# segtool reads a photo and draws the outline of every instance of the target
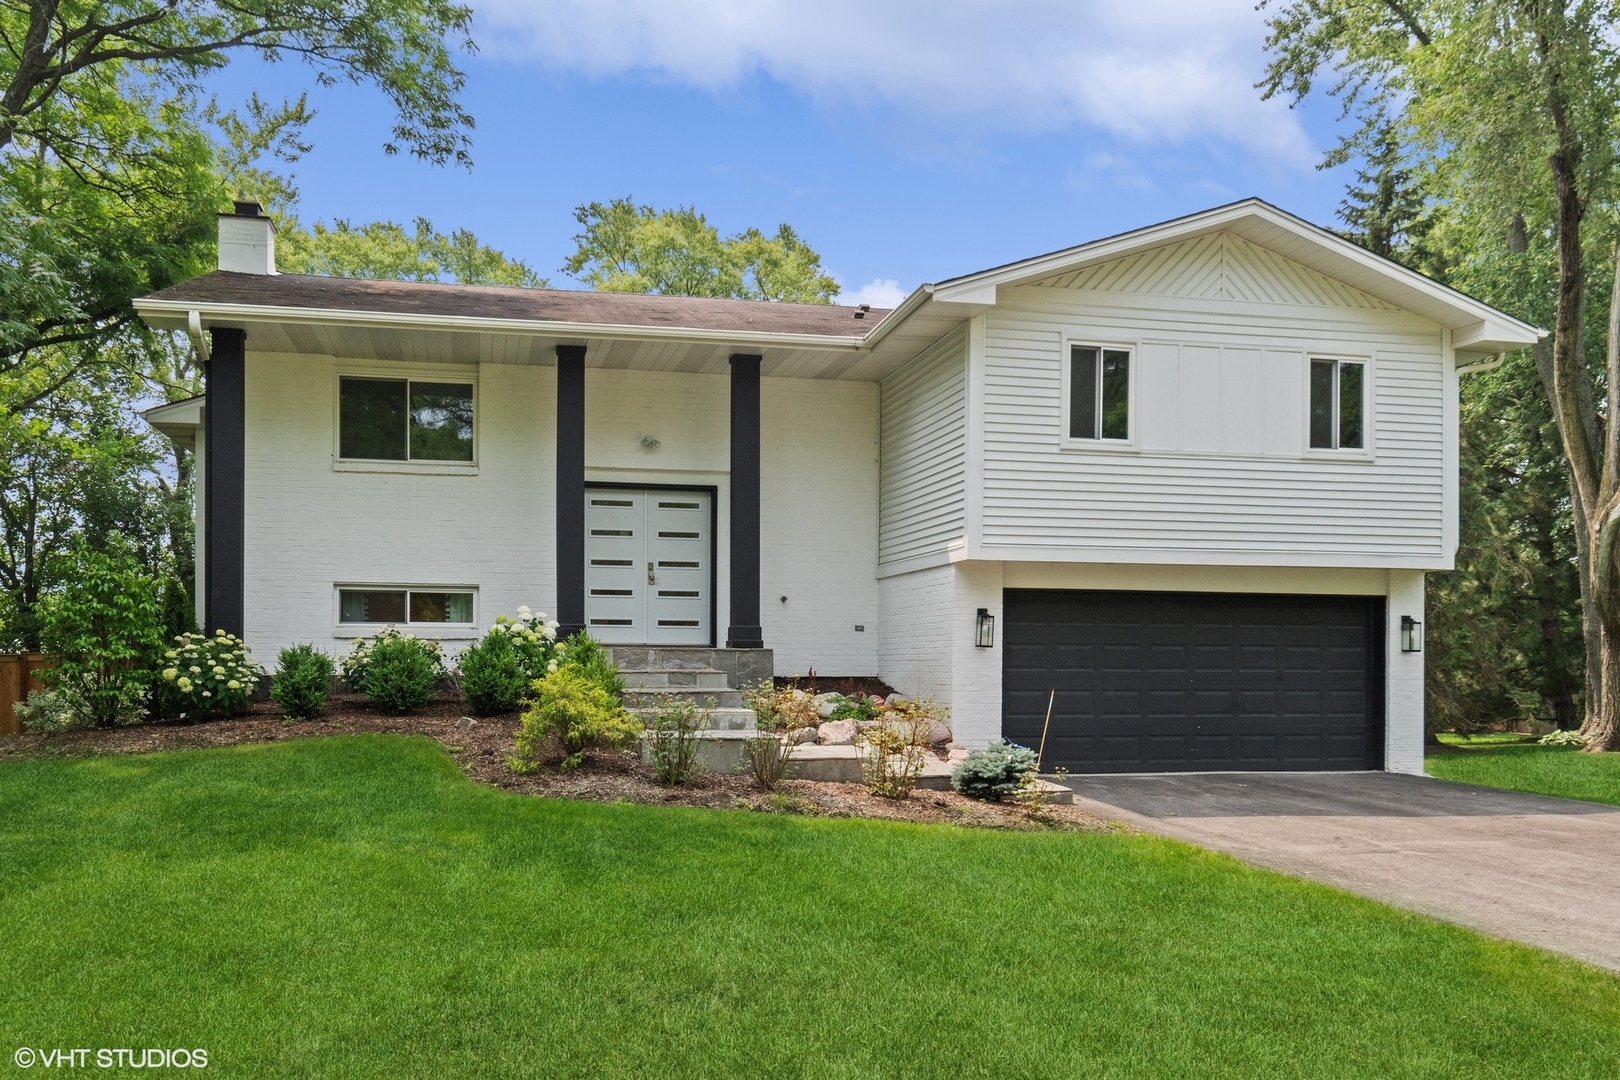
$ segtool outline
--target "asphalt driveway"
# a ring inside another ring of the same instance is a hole
[[[1420,777],[1379,773],[1228,773],[1178,775],[1070,776],[1077,803],[1102,816],[1232,855],[1247,862],[1309,879],[1501,937],[1561,952],[1620,973],[1620,807],[1523,794]]]

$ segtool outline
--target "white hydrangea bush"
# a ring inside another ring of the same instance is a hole
[[[520,666],[528,678],[536,679],[556,670],[565,654],[566,645],[556,639],[560,624],[542,612],[534,612],[527,606],[519,606],[515,617],[498,614],[490,633],[500,632],[509,636],[519,659]]]
[[[247,712],[264,669],[252,659],[244,640],[219,629],[215,634],[188,633],[177,636],[163,655],[158,692],[160,708],[166,718],[193,722]]]
[[[365,638],[357,639],[349,652],[339,663],[341,681],[348,690],[359,693],[365,693],[365,670],[370,657],[376,646],[383,641],[401,639],[416,642],[426,649],[435,661],[439,675],[443,677],[448,673],[442,645],[435,640],[419,638],[402,632],[394,626],[388,626],[369,639]]]

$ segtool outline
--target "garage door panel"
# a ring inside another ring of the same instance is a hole
[[[1162,771],[1228,769],[1356,769],[1377,767],[1382,751],[1382,598],[1008,590],[1005,596],[1004,731],[1014,742],[1036,743],[1051,690],[1058,690],[1044,764],[1077,772]]]

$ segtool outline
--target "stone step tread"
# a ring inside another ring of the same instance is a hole
[[[744,708],[744,700],[740,691],[727,688],[667,687],[636,688],[627,686],[623,696],[628,707],[639,708],[656,707],[662,697],[689,699],[700,707],[731,708]],[[714,702],[713,707],[707,704],[711,697]]]
[[[731,689],[728,674],[715,669],[647,670],[621,670],[620,675],[624,678],[627,688],[682,688]]]
[[[754,733],[755,715],[751,709],[722,707],[713,709],[706,725],[696,733],[705,738],[732,736],[737,737],[746,737]],[[637,708],[630,710],[650,722],[652,713],[656,710],[650,708]]]

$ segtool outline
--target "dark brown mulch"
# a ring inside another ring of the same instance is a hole
[[[778,688],[795,687],[813,694],[836,693],[848,696],[862,695],[884,697],[895,692],[894,688],[876,676],[847,676],[833,677],[808,675],[804,676],[778,676],[773,681]]]
[[[856,817],[992,828],[1106,831],[1116,827],[1069,805],[1048,807],[1039,821],[1017,807],[972,800],[951,791],[918,790],[905,800],[882,798],[855,784],[784,780],[775,793],[763,793],[749,776],[709,775],[681,788],[661,785],[633,752],[593,752],[581,767],[562,773],[551,767],[527,776],[515,775],[505,762],[518,726],[518,714],[473,718],[460,700],[440,699],[403,718],[381,713],[357,697],[337,696],[319,720],[286,722],[277,706],[261,702],[244,716],[192,725],[157,724],[105,730],[0,737],[0,761],[40,757],[127,754],[214,747],[343,734],[370,733],[421,735],[440,741],[472,780],[509,792],[580,800],[759,811],[845,818]]]

